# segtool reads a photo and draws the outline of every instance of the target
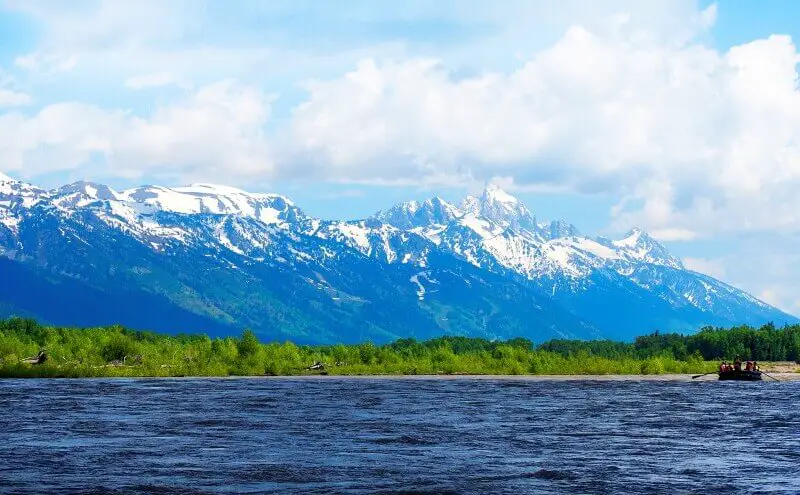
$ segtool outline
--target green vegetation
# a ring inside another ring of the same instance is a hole
[[[729,329],[706,327],[695,334],[687,336],[673,333],[669,334],[656,333],[639,337],[631,344],[609,341],[588,341],[554,340],[541,345],[537,349],[555,352],[564,355],[575,355],[582,352],[613,359],[623,359],[627,358],[646,359],[655,356],[667,356],[683,361],[691,359],[710,360],[733,360],[737,355],[745,360],[768,361],[800,361],[800,325],[786,326],[780,329],[769,323],[757,329],[747,326],[740,326]]]
[[[324,371],[332,375],[381,374],[542,374],[632,374],[701,373],[715,370],[719,359],[732,359],[735,355],[761,361],[800,360],[800,325],[777,329],[771,324],[758,329],[746,327],[723,329],[706,328],[691,336],[658,333],[638,338],[633,344],[605,341],[582,341],[554,340],[536,347],[526,339],[497,342],[465,337],[444,337],[424,342],[407,339],[381,346],[371,344],[322,346],[299,346],[292,343],[260,343],[253,332],[246,331],[238,338],[211,339],[204,335],[171,336],[129,330],[119,326],[85,329],[45,327],[30,319],[0,320],[0,377],[197,376],[299,375],[320,372],[308,370],[313,363],[325,363]],[[45,349],[46,359],[38,364],[23,361]]]

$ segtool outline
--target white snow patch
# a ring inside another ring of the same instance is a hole
[[[496,232],[491,223],[485,220],[480,219],[472,215],[466,215],[459,220],[461,224],[471,229],[484,239],[487,239],[495,236],[500,232]]]
[[[615,241],[611,241],[613,245],[620,248],[629,248],[634,247],[637,245],[642,234],[642,231],[638,229],[633,229],[630,235],[623,239]]]
[[[419,280],[419,277],[423,274],[422,273],[414,275],[409,280],[418,287],[417,292],[418,299],[423,302],[425,293],[426,292],[425,288]]]
[[[419,279],[423,279],[430,284],[434,284],[438,283],[435,279],[431,278],[430,273],[426,271],[415,274],[408,280],[417,286],[417,296],[419,301],[423,301],[425,299],[425,295],[429,292]]]
[[[144,187],[125,191],[120,195],[122,199],[128,202],[135,202],[150,205],[164,211],[186,214],[206,213],[217,214],[230,214],[257,219],[268,224],[278,224],[281,211],[271,206],[270,201],[281,200],[289,207],[293,206],[292,202],[287,198],[272,194],[260,194],[249,193],[233,187],[207,184],[195,184],[187,187],[168,188],[157,186]]]
[[[343,222],[336,224],[336,226],[339,232],[352,241],[363,251],[369,251],[370,244],[368,235],[370,231],[361,225],[345,223]]]
[[[491,184],[486,187],[485,192],[486,197],[494,200],[500,203],[515,204],[520,201],[503,190],[496,184]]]
[[[623,259],[616,251],[593,240],[585,238],[574,238],[568,242],[577,249],[591,254],[605,260],[614,260]]]

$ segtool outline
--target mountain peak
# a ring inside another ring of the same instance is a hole
[[[495,184],[489,184],[484,190],[480,197],[468,196],[462,201],[460,208],[467,214],[487,219],[505,228],[535,231],[537,227],[534,216],[530,212],[518,199],[507,193]]]
[[[554,220],[549,225],[545,225],[544,228],[549,239],[557,239],[581,235],[574,225],[562,220]]]
[[[682,269],[683,265],[682,261],[669,253],[665,246],[661,244],[640,228],[635,227],[626,234],[624,238],[611,243],[615,248],[624,253],[630,258],[639,261],[668,266],[675,268]]]
[[[642,239],[647,240],[650,236],[639,227],[634,227],[625,234],[623,238],[617,241],[614,241],[614,244],[619,247],[625,247],[634,246],[638,244]]]
[[[510,204],[518,204],[520,203],[518,199],[504,191],[499,185],[492,183],[487,185],[483,191],[481,198],[485,201],[489,201]]]
[[[390,225],[403,229],[446,224],[461,216],[462,212],[455,206],[438,197],[433,197],[422,202],[414,201],[405,202],[388,209],[376,213],[373,218]]]
[[[54,192],[58,195],[69,195],[80,194],[90,199],[99,200],[117,200],[121,198],[118,193],[106,185],[87,181],[79,181],[74,183],[60,187]]]
[[[629,338],[644,327],[683,331],[702,326],[765,321],[794,322],[798,320],[708,276],[683,269],[679,260],[641,229],[634,229],[618,240],[592,239],[578,234],[574,226],[562,221],[538,225],[522,203],[494,185],[466,201],[467,213],[437,197],[404,203],[376,215],[373,220],[330,221],[306,216],[282,197],[209,184],[173,188],[149,186],[117,193],[118,199],[100,200],[111,189],[85,181],[46,191],[22,182],[0,182],[0,261],[8,287],[52,287],[45,295],[84,298],[87,293],[96,304],[84,313],[108,320],[126,316],[141,325],[139,307],[152,307],[156,323],[177,328],[197,326],[208,328],[205,318],[228,328],[257,325],[266,332],[296,331],[305,338],[324,338],[331,342],[375,336],[387,339],[449,331],[447,323],[439,326],[437,314],[449,314],[462,334],[508,338],[523,330],[523,336],[540,339],[558,336]],[[26,291],[22,314],[41,306],[42,290]],[[76,281],[89,292],[77,293],[61,281]],[[152,295],[154,283],[175,296]],[[49,318],[76,318],[69,310]],[[183,314],[192,316],[184,324],[173,320]],[[323,329],[322,333],[306,331],[314,327]]]
[[[9,182],[17,182],[16,180],[8,176],[1,172],[0,173],[0,183]]]

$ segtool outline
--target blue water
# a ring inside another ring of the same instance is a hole
[[[514,493],[800,493],[800,382],[774,383],[691,382],[386,379],[316,379],[148,380],[0,380],[0,493]]]

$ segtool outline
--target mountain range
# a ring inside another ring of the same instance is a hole
[[[176,333],[238,334],[247,326],[265,340],[290,339],[299,343],[384,342],[407,337],[423,339],[446,334],[499,338],[525,337],[538,342],[553,338],[606,338],[626,340],[653,330],[691,332],[705,325],[795,323],[799,320],[717,279],[687,269],[681,261],[645,232],[635,228],[620,239],[584,236],[567,221],[540,222],[520,201],[493,184],[455,205],[438,198],[399,204],[360,221],[324,220],[307,215],[286,196],[250,193],[232,187],[204,184],[181,187],[146,186],[124,191],[84,181],[49,190],[0,175],[0,316],[19,315],[59,325],[89,326],[118,323],[137,328]]]

